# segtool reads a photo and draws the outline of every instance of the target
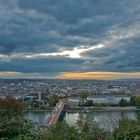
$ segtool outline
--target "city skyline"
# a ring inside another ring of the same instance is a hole
[[[0,78],[48,78],[71,79],[119,79],[140,78],[140,61],[139,57],[140,51],[140,0],[120,0],[116,1],[108,0],[107,1],[101,0],[73,0],[69,1],[65,0],[60,1],[54,0],[32,0],[28,1],[22,0],[1,0],[0,3]]]

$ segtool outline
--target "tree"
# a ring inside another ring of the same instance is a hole
[[[139,116],[137,120],[130,120],[127,118],[122,118],[124,119],[120,120],[119,125],[113,132],[113,133],[106,132],[106,131],[100,128],[99,128],[97,123],[95,123],[93,118],[89,118],[89,116],[80,115],[76,126],[75,127],[71,127],[67,124],[64,122],[60,122],[54,125],[47,130],[47,132],[42,135],[41,140],[140,140],[140,118]]]
[[[131,96],[130,101],[130,105],[135,105],[135,96]]]
[[[17,100],[9,96],[8,95],[5,99],[1,100],[0,101],[0,111],[1,109],[0,113],[1,117],[2,117],[8,121],[14,117],[17,119],[22,116],[25,109],[25,104],[24,104]]]
[[[140,96],[136,96],[134,100],[134,102],[136,106],[140,106]]]
[[[90,106],[94,105],[94,102],[92,100],[88,100],[86,103],[86,106]]]
[[[123,107],[128,105],[128,104],[127,100],[123,99],[121,99],[119,103],[119,105]]]
[[[80,140],[79,137],[78,132],[75,127],[71,127],[67,124],[64,122],[59,122],[49,128],[46,133],[42,134],[41,140]]]
[[[132,96],[130,100],[130,104],[136,106],[140,106],[140,96]]]
[[[84,99],[91,95],[91,94],[87,92],[82,92],[84,93],[79,93],[79,96],[83,99]]]
[[[130,120],[127,118],[123,118],[125,119],[120,120],[118,128],[115,129],[113,133],[114,139],[117,140],[126,140],[124,139],[129,140],[135,140],[140,139],[140,121],[138,120]]]
[[[64,122],[59,122],[49,128],[48,129],[44,134],[42,134],[41,140],[112,140],[112,138],[110,134],[99,128],[90,121],[90,118],[82,115],[80,115],[76,126],[70,126]]]
[[[35,135],[31,132],[31,128],[32,128],[31,124],[23,119],[18,120],[12,119],[14,120],[9,120],[8,122],[6,121],[0,122],[0,138],[5,140],[9,139],[7,140],[20,140],[22,137],[22,140],[30,140],[25,138],[27,138],[27,136],[30,137],[31,140],[34,140],[35,139]]]
[[[55,106],[58,101],[59,101],[59,97],[56,95],[54,95],[50,97],[48,101],[48,102],[50,106]]]
[[[11,97],[6,97],[6,98],[0,101],[0,132],[0,136],[1,140],[36,140],[36,137],[34,133],[32,133],[32,126],[24,117],[24,113],[23,113],[25,109],[25,105],[19,101]]]
[[[111,134],[107,132],[102,129],[99,128],[97,123],[95,123],[93,118],[91,118],[88,116],[80,115],[79,117],[79,121],[78,119],[77,124],[79,135],[80,140],[112,140]]]

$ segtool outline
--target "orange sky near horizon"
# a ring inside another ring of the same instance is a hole
[[[68,73],[62,73],[58,75],[58,78],[63,79],[98,79],[103,80],[101,79],[105,80],[118,79],[125,79],[136,78],[140,78],[140,72],[132,72],[134,73],[130,72],[70,72]]]

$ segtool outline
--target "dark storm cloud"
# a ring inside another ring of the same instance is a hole
[[[84,55],[88,56],[90,59],[83,64],[88,65],[92,65],[91,68],[92,69],[93,67],[93,70],[96,69],[103,71],[110,71],[123,72],[128,71],[126,72],[131,72],[140,71],[140,61],[139,57],[140,51],[140,45],[139,47],[140,42],[139,38],[132,38],[134,39],[129,39],[119,42],[121,43],[114,44],[114,46],[112,47],[107,47],[100,50],[100,49],[96,51],[92,51],[85,54]]]
[[[80,21],[78,20],[90,18],[94,16],[95,17],[99,15],[117,14],[121,12],[122,12],[123,9],[121,9],[123,5],[122,4],[123,2],[108,0],[105,1],[101,0],[73,0],[69,1],[65,0],[62,0],[58,2],[58,0],[41,0],[39,1],[35,0],[34,0],[27,1],[22,1],[20,2],[20,6],[27,9],[36,9],[37,11],[47,13],[51,15],[57,19],[68,24],[74,24],[78,22]]]
[[[125,0],[121,1],[105,0],[60,0],[62,1],[54,0],[1,0],[0,3],[0,71],[9,71],[32,72],[43,72],[54,73],[76,71],[140,71],[140,63],[139,59],[140,49],[140,31],[139,33],[140,25],[140,0]],[[96,47],[101,44],[101,48]]]
[[[0,71],[11,71],[12,68],[12,71],[17,71],[29,73],[36,72],[41,73],[39,72],[44,73],[53,73],[62,72],[69,71],[67,72],[75,71],[75,69],[79,70],[79,64],[80,66],[83,62],[82,60],[72,59],[67,59],[63,57],[59,57],[54,58],[44,59],[39,59],[35,61],[29,60],[17,60],[16,61],[14,60],[12,61],[7,65],[4,64],[6,63],[0,62],[1,68],[0,66]]]

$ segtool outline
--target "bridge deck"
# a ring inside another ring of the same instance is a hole
[[[50,116],[47,120],[45,124],[46,127],[48,127],[56,123],[58,120],[61,114],[61,113],[63,110],[66,103],[64,100],[60,100],[56,105],[55,109],[53,110]]]

